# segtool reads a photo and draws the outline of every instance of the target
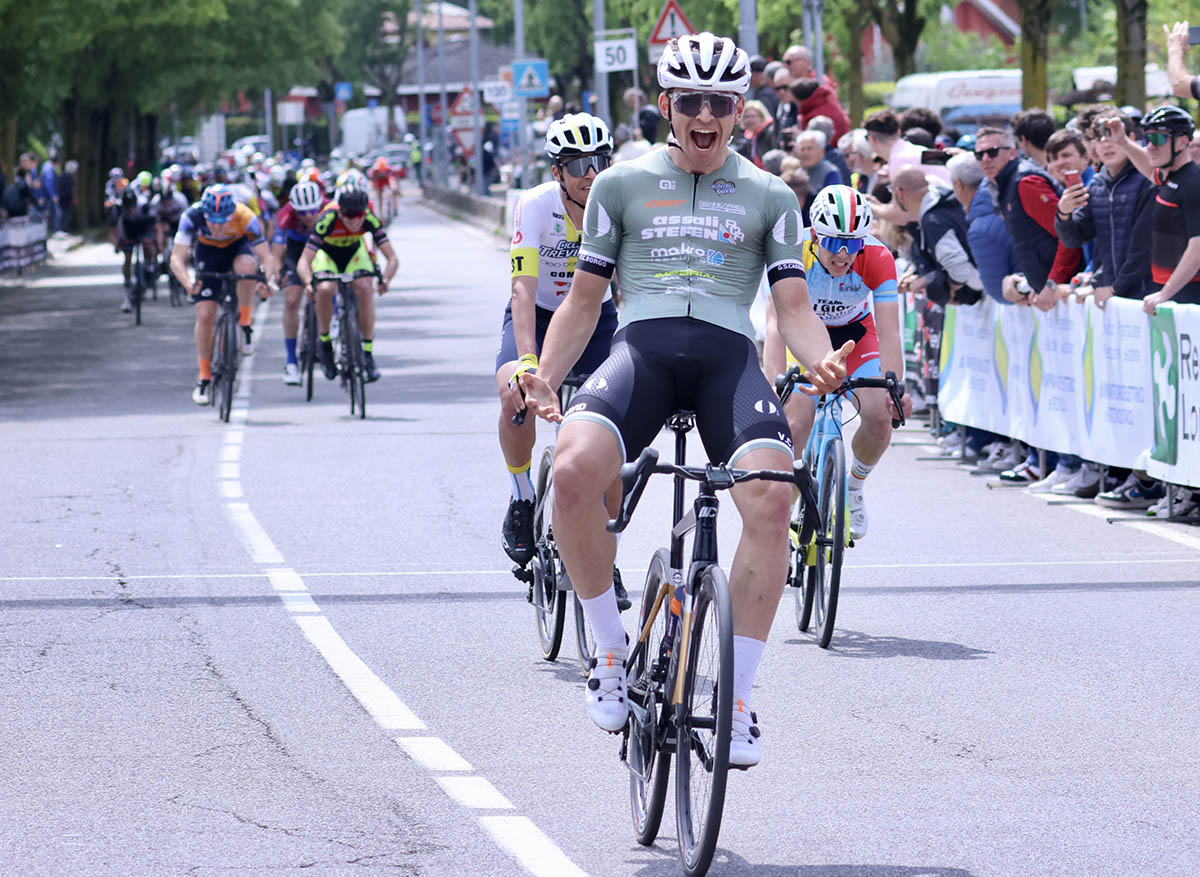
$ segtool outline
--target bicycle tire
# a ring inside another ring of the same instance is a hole
[[[168,271],[168,276],[170,299],[170,303],[172,307],[179,307],[183,305],[184,291],[182,286],[172,272]]]
[[[810,625],[812,606],[812,592],[807,583],[809,545],[796,545],[792,540],[789,532],[789,585],[793,588],[794,594],[797,627],[800,632],[807,632]],[[804,514],[803,497],[797,501],[797,513],[793,520],[793,528],[801,533]]]
[[[225,412],[228,399],[232,395],[231,384],[225,380],[229,370],[227,350],[229,340],[228,325],[232,318],[228,313],[222,311],[217,318],[214,330],[214,346],[212,358],[212,379],[211,392],[212,403],[217,409],[219,420],[227,420]]]
[[[300,351],[302,379],[305,385],[306,401],[312,401],[314,388],[313,381],[315,364],[317,357],[317,346],[318,342],[315,309],[311,301],[306,301],[305,305],[304,328]]]
[[[588,622],[578,595],[572,590],[572,601],[575,623],[576,640],[579,662],[585,678],[590,673],[590,663],[595,654],[595,642],[592,630]]]
[[[542,657],[547,661],[555,661],[560,651],[565,623],[566,591],[558,589],[559,559],[553,544],[552,529],[550,525],[553,493],[553,448],[546,448],[539,463],[534,518],[535,555],[531,563],[533,575],[533,600],[535,620]]]
[[[630,761],[630,789],[631,811],[638,844],[649,845],[657,838],[663,815],[669,779],[671,754],[669,747],[657,748],[659,716],[662,709],[662,685],[654,685],[648,674],[658,657],[659,645],[665,637],[671,594],[661,604],[649,634],[646,646],[630,667],[631,684],[643,687],[652,693],[643,704],[650,714],[649,726],[642,728],[632,711],[627,756]],[[643,592],[638,635],[644,628],[649,614],[653,609],[663,583],[670,580],[669,551],[660,548],[651,559]]]
[[[357,323],[357,309],[350,306],[350,301],[348,297],[346,311],[342,321],[347,324],[341,330],[342,349],[347,381],[347,388],[350,398],[350,414],[365,418],[365,372],[360,329]],[[354,291],[350,290],[348,296],[354,296]]]
[[[683,718],[677,727],[676,804],[678,846],[684,873],[691,877],[706,874],[714,855],[721,823],[729,765],[733,690],[733,623],[728,581],[719,566],[712,564],[701,570],[694,600],[692,621],[683,684]]]
[[[829,441],[822,462],[819,484],[819,505],[822,535],[818,537],[816,563],[809,571],[809,576],[813,616],[813,628],[819,647],[828,649],[833,634],[840,590],[840,576],[846,542],[846,479],[845,454],[842,440],[835,437]]]
[[[136,280],[131,291],[131,296],[135,321],[135,326],[140,326],[142,322],[142,303],[144,291],[140,280]]]
[[[240,328],[236,319],[231,313],[226,322],[225,355],[225,368],[223,404],[220,418],[225,422],[229,423],[238,367],[239,350],[238,333]]]

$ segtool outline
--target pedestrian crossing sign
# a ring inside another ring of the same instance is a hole
[[[548,62],[544,59],[527,59],[515,61],[512,63],[513,89],[513,95],[519,97],[548,97],[550,93],[549,82]]]

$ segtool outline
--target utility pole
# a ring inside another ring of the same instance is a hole
[[[608,85],[608,71],[600,72],[596,70],[595,75],[595,89],[597,100],[597,114],[607,122],[611,122],[610,103]],[[593,0],[593,8],[594,34],[593,45],[606,28],[606,19],[605,0]],[[590,108],[583,107],[584,112],[590,112]],[[596,67],[600,63],[597,58]]]
[[[527,105],[525,97],[515,97],[519,105],[518,146],[518,169],[517,184],[518,188],[524,188],[528,179],[528,171],[527,167],[530,150],[527,142],[528,132]],[[525,37],[523,15],[523,0],[514,0],[514,20],[515,56],[517,60],[523,60],[525,56]]]
[[[751,56],[759,54],[757,21],[756,16],[756,5],[755,0],[739,0],[739,23],[738,46]]]
[[[486,195],[488,191],[487,182],[484,176],[483,153],[484,149],[481,111],[483,100],[479,79],[477,11],[476,0],[469,0],[470,30],[470,66],[471,86],[474,98],[473,116],[474,162],[477,188],[480,195]]]
[[[268,144],[267,155],[274,155],[274,145],[275,141],[274,134],[272,90],[269,87],[264,90],[264,107],[266,135],[268,139]]]
[[[439,186],[448,187],[448,176],[449,176],[447,146],[445,142],[445,127],[448,121],[448,112],[446,96],[446,81],[444,57],[444,44],[445,40],[444,27],[443,4],[442,0],[435,0],[438,5],[438,50],[437,55],[440,83],[440,102],[441,122],[436,126],[435,147],[435,153],[437,158],[438,178]]]
[[[424,57],[423,0],[416,0],[415,6],[417,17],[417,53],[418,85],[419,145],[422,155],[427,135],[426,106],[426,87]],[[423,168],[415,168],[414,173],[421,177]]]

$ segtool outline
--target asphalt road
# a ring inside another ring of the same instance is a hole
[[[258,310],[260,350],[247,361],[232,424],[189,401],[195,372],[190,309],[151,302],[138,329],[119,310],[119,261],[106,245],[86,245],[59,258],[24,286],[0,288],[0,725],[0,871],[17,874],[156,874],[310,870],[320,873],[669,875],[679,873],[670,808],[657,845],[638,847],[630,829],[627,776],[614,741],[585,718],[582,679],[569,641],[556,665],[540,661],[531,611],[498,543],[508,483],[496,445],[493,358],[508,285],[506,243],[408,202],[390,234],[403,263],[395,287],[380,302],[375,351],[385,378],[368,387],[368,420],[351,420],[343,391],[322,380],[311,404],[283,382],[279,300]],[[849,553],[838,631],[828,652],[796,630],[790,592],[781,605],[755,694],[766,746],[763,764],[731,779],[714,874],[858,877],[1200,873],[1200,685],[1200,533],[1179,525],[1114,523],[1087,503],[1050,503],[1017,490],[991,490],[950,461],[930,459],[923,432],[907,427],[867,486],[872,533]],[[668,526],[669,484],[652,485],[620,547],[619,561],[634,592]],[[737,540],[736,514],[727,502],[721,526],[726,559]]]

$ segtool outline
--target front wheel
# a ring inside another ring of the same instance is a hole
[[[658,834],[663,814],[670,771],[671,753],[660,736],[660,716],[664,709],[664,693],[669,655],[660,655],[660,647],[665,637],[673,594],[671,590],[669,552],[660,548],[652,558],[643,590],[638,635],[651,623],[650,631],[630,667],[630,695],[646,709],[648,716],[644,725],[636,720],[637,713],[631,712],[627,753],[630,775],[631,810],[637,841],[644,846],[653,843]]]
[[[555,661],[560,650],[565,622],[566,590],[559,590],[560,561],[554,546],[551,525],[553,498],[553,449],[548,447],[544,452],[539,465],[534,516],[534,538],[535,552],[531,564],[533,575],[533,601],[537,631],[542,655],[546,661]]]
[[[714,855],[722,817],[729,762],[733,691],[733,618],[728,583],[722,570],[714,563],[702,571],[694,600],[684,673],[682,715],[677,727],[676,804],[678,844],[683,871],[689,876],[706,874]]]
[[[841,439],[833,438],[828,444],[822,460],[818,483],[819,497],[820,525],[816,539],[815,562],[808,571],[808,598],[812,605],[814,633],[821,648],[829,648],[833,633],[840,587],[840,577],[846,541],[847,518],[846,513],[846,471],[844,449]]]

